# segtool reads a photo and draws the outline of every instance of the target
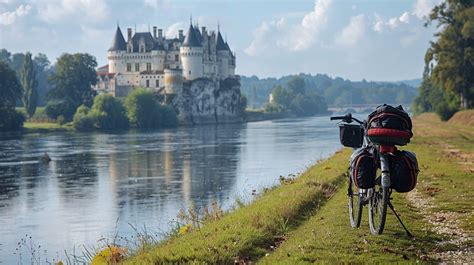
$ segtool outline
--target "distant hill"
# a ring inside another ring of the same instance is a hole
[[[405,84],[416,88],[420,86],[423,80],[422,78],[417,78],[419,79],[404,80],[396,82],[394,83],[399,83],[399,84],[403,83]]]
[[[395,82],[378,82],[362,80],[363,81],[352,81],[338,77],[333,78],[325,74],[318,74],[314,75],[306,74],[299,74],[305,80],[306,88],[314,90],[325,98],[328,105],[367,104],[391,103],[406,104],[410,104],[417,94],[417,86],[421,83],[421,79],[410,80]],[[277,78],[265,78],[261,79],[256,76],[247,77],[241,75],[241,90],[248,100],[248,106],[252,108],[259,108],[265,105],[274,86],[280,85],[284,86],[295,75],[290,75]]]

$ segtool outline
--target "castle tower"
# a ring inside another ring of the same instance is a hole
[[[164,72],[165,94],[181,94],[182,90],[182,79],[183,75],[181,69],[165,69]]]
[[[192,80],[203,77],[203,48],[199,36],[197,32],[199,31],[190,24],[188,31],[184,40],[180,48],[180,57],[183,70],[183,75],[186,80]]]
[[[218,57],[220,62],[218,62],[219,64],[218,69],[219,67],[219,76],[222,78],[226,78],[230,75],[229,67],[230,69],[229,64],[231,63],[232,55],[229,47],[224,41],[220,32],[218,30],[216,48]]]
[[[109,67],[108,72],[111,73],[117,73],[123,71],[123,66],[121,60],[121,54],[126,52],[127,46],[119,26],[118,25],[114,36],[114,37],[112,41],[112,44],[108,51],[108,63]]]

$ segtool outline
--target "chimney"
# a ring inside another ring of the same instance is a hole
[[[153,36],[156,40],[157,36],[157,27],[155,26],[153,26]]]
[[[163,38],[163,29],[158,29],[158,36],[160,39]]]
[[[127,28],[128,37],[128,41],[130,41],[132,37],[132,29],[131,28]]]
[[[204,27],[201,27],[201,32],[203,36],[208,34],[206,32],[206,27],[202,26]]]
[[[179,38],[181,41],[184,37],[183,34],[183,30],[179,30],[178,33],[179,31]]]

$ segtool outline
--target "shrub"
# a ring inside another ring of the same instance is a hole
[[[81,105],[77,110],[73,118],[73,126],[76,130],[81,131],[90,131],[94,129],[94,118],[89,113],[90,111],[88,107],[84,105]]]
[[[63,115],[60,115],[57,119],[57,123],[61,126],[65,124],[66,123],[65,119]]]
[[[25,116],[22,112],[17,111],[13,108],[7,107],[2,107],[4,108],[0,108],[0,131],[7,131],[18,130],[22,128],[25,121]]]
[[[49,101],[45,109],[45,112],[47,116],[55,120],[57,120],[58,117],[62,115],[65,119],[67,121],[71,121],[66,117],[72,117],[76,111],[72,105],[68,101],[64,100],[52,100],[54,101]]]
[[[101,129],[121,129],[128,128],[129,125],[125,109],[121,102],[113,96],[104,94],[96,97],[92,106],[90,115],[94,118],[94,124],[96,128]]]
[[[130,124],[138,128],[150,128],[167,127],[176,125],[176,113],[170,107],[162,106],[154,100],[152,93],[143,89],[136,89],[128,95],[125,101],[125,106]]]

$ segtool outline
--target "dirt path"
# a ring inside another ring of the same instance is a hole
[[[435,207],[432,198],[427,197],[419,192],[418,190],[414,190],[406,195],[410,203],[420,211],[424,217],[424,219],[432,225],[431,230],[439,234],[450,238],[449,240],[440,242],[440,248],[449,244],[455,246],[457,250],[443,251],[434,251],[428,255],[431,257],[443,263],[470,263],[474,262],[474,248],[466,245],[467,242],[474,240],[474,238],[468,234],[469,233],[460,227],[461,220],[468,218],[470,214],[462,214],[454,212],[434,212],[430,210]]]

